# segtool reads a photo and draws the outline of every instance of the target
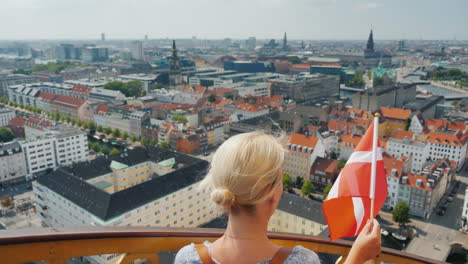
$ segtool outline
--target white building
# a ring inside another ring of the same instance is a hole
[[[321,141],[319,138],[305,135],[297,133],[292,133],[290,137],[289,143],[287,145],[288,152],[286,153],[283,168],[283,172],[288,174],[294,178],[298,176],[302,177],[304,179],[309,179],[312,164],[314,163],[317,157],[325,157],[325,150]]]
[[[37,211],[44,224],[52,227],[79,226],[147,226],[170,227],[196,227],[208,222],[219,215],[209,203],[209,190],[197,190],[199,180],[203,178],[208,167],[208,162],[186,155],[157,148],[137,148],[128,152],[99,158],[89,162],[79,163],[69,167],[63,167],[39,179],[33,183],[34,195]],[[109,263],[116,255],[101,255],[87,258],[92,263]],[[128,179],[123,186],[119,179]]]
[[[215,85],[214,88],[227,88],[234,89],[238,90],[239,96],[246,96],[250,95],[257,96],[261,96],[270,97],[271,95],[271,85],[272,84],[264,82],[256,83],[240,82],[236,82],[238,83],[223,84]]]
[[[422,142],[415,140],[406,137],[402,139],[394,138],[389,139],[386,145],[386,152],[392,156],[399,159],[403,157],[411,157],[412,163],[411,169],[411,173],[419,173],[422,171],[422,167],[429,157],[429,146]]]
[[[87,133],[81,130],[67,127],[54,127],[45,131],[43,137],[35,138],[29,138],[19,143],[23,149],[26,160],[27,170],[27,175],[30,176],[36,173],[49,169],[55,169],[56,167],[63,166],[87,160],[88,150]]]
[[[409,127],[408,130],[414,133],[414,137],[417,138],[423,131],[425,126],[423,117],[419,114],[416,114],[418,115],[414,115],[411,119],[411,122]]]
[[[467,148],[467,142],[462,142],[457,136],[454,132],[432,132],[429,136],[427,141],[429,149],[429,157],[433,160],[444,158],[457,162],[457,170],[460,170],[464,164]]]
[[[2,107],[4,108],[0,108],[0,126],[7,126],[10,120],[16,117],[15,111],[9,108]]]
[[[11,143],[0,144],[0,185],[15,184],[24,181],[26,174],[26,168],[25,157],[21,148],[20,144],[17,142],[9,142]]]
[[[139,61],[143,60],[143,43],[140,41],[133,41],[131,44],[130,50],[132,55],[132,58]]]

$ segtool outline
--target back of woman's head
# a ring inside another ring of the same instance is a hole
[[[220,146],[214,155],[208,175],[202,182],[201,188],[212,188],[211,198],[216,204],[225,209],[229,209],[237,207],[251,207],[271,197],[275,186],[281,182],[278,180],[283,162],[285,150],[279,139],[273,136],[258,132],[253,132],[236,135],[230,138]]]

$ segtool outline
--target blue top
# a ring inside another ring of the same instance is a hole
[[[297,246],[292,249],[290,254],[287,259],[282,263],[287,264],[297,264],[301,263],[319,264],[320,261],[316,253],[305,248],[301,246]],[[193,243],[186,246],[179,250],[175,258],[174,264],[203,264]],[[211,243],[205,240],[204,244],[210,253]],[[267,264],[270,262],[271,258],[268,259],[257,263],[258,264]],[[214,259],[212,260],[217,264],[221,264]]]

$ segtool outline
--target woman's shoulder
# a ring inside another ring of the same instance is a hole
[[[200,264],[201,260],[199,256],[193,243],[192,244],[185,246],[178,251],[175,257],[174,263],[177,264]]]
[[[306,263],[319,264],[320,262],[318,255],[314,252],[301,246],[297,246],[292,249],[292,250],[290,254],[284,263],[287,264],[302,263]]]

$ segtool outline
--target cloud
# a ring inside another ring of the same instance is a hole
[[[354,7],[355,10],[366,10],[378,8],[383,6],[383,4],[378,2],[360,2],[362,3],[357,3]]]

